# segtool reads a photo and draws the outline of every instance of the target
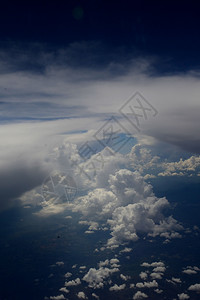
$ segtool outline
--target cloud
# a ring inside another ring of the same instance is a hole
[[[133,297],[134,300],[139,299],[148,298],[148,296],[144,293],[140,291],[136,292],[136,293]]]
[[[153,268],[152,273],[150,273],[150,277],[153,279],[162,279],[163,276],[165,271],[166,271],[166,268],[164,263],[160,261],[161,262],[154,262],[150,263],[144,262],[140,265],[143,267],[149,268]],[[146,272],[144,275],[144,277],[146,273],[147,274]],[[154,280],[153,281],[154,283]]]
[[[65,285],[67,287],[72,286],[76,286],[81,284],[81,280],[79,278],[75,278],[77,279],[69,281],[67,282],[66,280]]]
[[[63,266],[65,264],[63,263],[65,262],[60,261],[56,262],[56,265],[59,266]]]
[[[166,271],[166,267],[162,266],[157,266],[159,267],[155,267],[153,270],[153,272],[164,273]]]
[[[140,282],[136,284],[136,287],[139,288],[154,288],[158,287],[158,283],[154,280],[150,282],[143,282],[145,283]]]
[[[172,281],[176,283],[181,283],[181,279],[180,278],[176,278],[172,277]]]
[[[119,285],[115,284],[115,285],[110,287],[109,290],[112,291],[119,291],[125,289],[126,285],[126,284]]]
[[[198,294],[200,291],[200,284],[196,283],[197,284],[191,285],[188,289],[188,290],[197,292]]]
[[[185,293],[180,293],[182,294],[178,294],[178,296],[179,300],[189,299],[190,298],[189,295],[188,295]]]
[[[53,300],[62,300],[66,299],[62,293],[61,295],[55,296],[50,296],[50,299]]]
[[[181,279],[179,278],[172,277],[171,281],[170,279],[166,279],[166,281],[175,285],[179,283],[179,284],[182,283]]]
[[[148,276],[148,273],[146,272],[141,272],[139,275],[141,279],[146,280]]]
[[[120,274],[120,278],[125,281],[129,280],[131,277],[130,276],[126,276],[122,274]]]
[[[143,177],[137,172],[133,172],[127,169],[116,170],[116,165],[113,170],[113,160],[118,165],[118,158],[122,158],[122,155],[116,155],[111,162],[107,161],[106,166],[102,172],[104,178],[108,178],[105,183],[98,180],[94,183],[92,191],[89,191],[88,194],[76,199],[73,204],[73,211],[82,213],[84,219],[101,223],[106,221],[110,228],[111,236],[107,243],[107,247],[112,248],[118,247],[121,243],[138,240],[140,234],[146,234],[151,236],[164,235],[164,237],[173,238],[180,236],[175,232],[183,229],[172,216],[165,218],[162,213],[165,208],[169,207],[169,203],[166,198],[157,198],[154,194],[151,185],[146,183]],[[112,168],[108,168],[111,163]],[[97,229],[97,225],[95,225],[95,229]],[[101,175],[101,170],[100,173],[99,178]]]
[[[80,291],[82,292],[78,292],[77,297],[80,299],[88,299],[84,292]]]
[[[19,197],[24,193],[32,189],[40,184],[46,175],[47,169],[41,165],[30,161],[27,165],[23,165],[23,159],[21,162],[13,163],[12,167],[7,165],[7,168],[2,167],[0,173],[0,210],[9,209],[7,208],[18,205],[22,202],[19,202]]]
[[[178,162],[162,163],[162,168],[165,171],[158,173],[158,176],[185,176],[192,175],[199,172],[200,166],[200,157],[198,156],[192,156],[189,158],[184,160],[181,158]]]
[[[88,286],[96,289],[97,288],[102,288],[104,285],[104,279],[108,279],[107,278],[114,273],[119,272],[119,270],[118,268],[114,268],[100,267],[99,269],[91,268],[90,268],[88,272],[83,278],[83,280],[87,282],[90,285]]]
[[[163,267],[166,265],[162,262],[155,262],[149,263],[145,262],[140,265],[143,267],[155,267],[155,268],[159,267]]]
[[[100,299],[99,296],[94,293],[92,293],[92,295],[95,299],[99,300]]]
[[[150,178],[170,176],[198,176],[200,169],[200,157],[197,155],[193,155],[188,158],[184,159],[179,157],[176,161],[167,161],[168,159],[163,160],[158,154],[161,150],[163,155],[169,156],[169,154],[172,150],[170,147],[168,150],[168,154],[166,153],[166,149],[163,149],[164,145],[153,145],[143,144],[139,143],[139,144],[134,145],[129,155],[131,162],[132,167],[136,170],[143,174],[146,179]]]
[[[106,279],[110,277],[113,273],[119,272],[119,268],[117,268],[121,265],[118,265],[119,261],[118,259],[114,258],[115,259],[110,259],[110,262],[107,258],[104,262],[100,261],[98,264],[99,268],[98,269],[92,268],[90,268],[83,278],[83,280],[87,282],[89,287],[98,288],[103,288]]]
[[[0,112],[1,120],[0,135],[2,147],[0,153],[0,165],[2,169],[0,176],[6,185],[0,186],[2,190],[0,208],[7,208],[14,204],[14,199],[21,197],[24,193],[40,185],[47,174],[54,169],[51,163],[47,163],[48,157],[45,148],[51,149],[65,138],[70,142],[79,143],[88,139],[91,132],[95,133],[103,124],[104,120],[113,115],[120,117],[122,124],[132,135],[142,139],[158,141],[178,146],[182,149],[195,153],[200,153],[199,134],[199,79],[196,73],[191,71],[183,74],[166,76],[152,75],[152,59],[131,58],[129,62],[116,64],[112,60],[102,68],[91,68],[71,64],[72,53],[86,49],[90,50],[91,44],[83,43],[74,43],[64,50],[60,51],[56,54],[47,52],[43,49],[39,52],[36,65],[40,66],[36,72],[30,62],[35,61],[35,55],[31,52],[20,49],[19,59],[13,59],[13,50],[9,49],[5,52],[1,52],[1,61],[0,84],[1,92]],[[145,97],[159,112],[154,119],[151,112],[147,119],[141,118],[141,134],[136,130],[127,119],[120,116],[119,109],[133,92],[141,90]],[[191,164],[198,165],[198,158],[192,158],[190,161],[164,165],[171,174],[180,174],[189,169],[192,173]],[[148,153],[143,151],[141,158],[148,160]],[[155,157],[149,164],[156,163]],[[167,173],[160,171],[162,175]]]
[[[187,266],[187,268],[185,268],[182,272],[189,275],[196,274],[197,274],[198,271],[200,271],[200,269],[196,266],[191,267],[193,266]]]
[[[68,272],[64,275],[67,279],[68,278],[72,276],[72,273]]]
[[[101,261],[98,263],[99,267],[101,267],[108,266],[110,262],[107,258],[105,261]]]
[[[182,272],[189,275],[196,274],[198,273],[194,270],[190,269],[185,269],[187,270],[183,270]]]
[[[119,262],[120,261],[116,258],[112,258],[114,259],[110,259],[110,263],[112,266],[118,264]]]
[[[162,273],[158,273],[152,272],[150,275],[152,279],[162,279],[163,275]]]
[[[132,248],[125,247],[124,249],[119,252],[121,253],[128,253],[132,251]]]
[[[72,267],[72,269],[76,268],[77,266],[77,264],[74,264]]]
[[[63,287],[58,290],[65,293],[69,293],[69,291],[70,290],[66,289],[66,287]]]

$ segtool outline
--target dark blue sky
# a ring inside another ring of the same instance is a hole
[[[66,47],[71,43],[83,41],[97,41],[104,45],[100,50],[101,54],[106,61],[106,55],[110,56],[117,48],[117,54],[119,58],[126,55],[143,56],[151,55],[159,56],[162,60],[162,68],[168,71],[183,71],[191,68],[198,69],[200,64],[199,51],[200,53],[200,40],[199,36],[200,26],[200,20],[199,16],[200,4],[196,1],[146,1],[142,0],[138,1],[133,0],[119,1],[86,0],[82,1],[66,1],[37,1],[15,2],[9,1],[2,3],[0,9],[0,34],[1,48],[5,48],[13,44],[34,43],[42,43],[47,49],[56,49]],[[83,57],[88,55],[83,53]]]

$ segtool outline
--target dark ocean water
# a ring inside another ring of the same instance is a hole
[[[71,220],[62,215],[45,218],[40,218],[32,214],[32,209],[18,208],[2,212],[0,218],[0,300],[42,300],[46,296],[56,295],[60,294],[59,290],[65,283],[64,273],[73,272],[72,278],[82,278],[84,274],[91,267],[96,267],[99,261],[114,257],[115,252],[110,251],[94,252],[94,249],[102,246],[110,235],[106,232],[99,232],[89,235],[83,234],[87,227],[78,224],[79,216],[74,214]],[[193,229],[193,225],[200,226],[200,203],[199,199],[200,187],[198,180],[186,179],[162,178],[158,180],[151,180],[156,196],[166,196],[173,208],[166,213],[173,215],[186,228],[190,228],[191,232],[183,234],[183,239],[175,239],[167,244],[163,244],[163,239],[157,237],[152,241],[148,239],[142,239],[127,246],[133,248],[132,252],[119,255],[120,265],[120,272],[112,276],[113,283],[122,284],[119,277],[120,273],[131,276],[131,280],[126,284],[140,282],[139,273],[145,270],[139,265],[143,262],[163,261],[167,268],[163,279],[159,281],[159,288],[164,290],[162,295],[156,294],[153,289],[141,290],[149,295],[148,299],[174,299],[177,294],[187,290],[189,285],[200,282],[199,273],[195,275],[182,274],[182,268],[189,265],[200,267],[200,241],[198,231]],[[101,299],[131,299],[136,290],[128,289],[117,292],[109,292],[108,285],[102,290],[95,290]],[[67,295],[67,299],[77,299],[76,292],[84,290],[90,299],[93,291],[87,287],[86,282],[79,286],[70,288],[71,292]],[[173,285],[166,282],[166,278],[170,279],[174,277],[182,278],[182,285]],[[78,267],[86,264],[87,269],[80,274]],[[198,294],[190,292],[191,299],[200,299]],[[65,262],[62,266],[54,265],[59,261]],[[79,266],[72,269],[74,263]]]

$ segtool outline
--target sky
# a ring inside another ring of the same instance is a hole
[[[74,220],[70,227],[75,236],[81,230],[87,244],[95,246],[93,254],[100,253],[98,258],[93,258],[94,264],[81,269],[86,271],[82,277],[70,278],[60,290],[61,294],[54,296],[46,292],[46,299],[75,299],[65,290],[69,286],[78,286],[84,282],[87,286],[86,290],[75,290],[76,298],[85,299],[89,297],[104,299],[102,293],[99,297],[95,290],[102,290],[108,283],[107,293],[118,291],[122,300],[126,292],[130,299],[159,298],[162,293],[157,281],[162,279],[171,262],[163,260],[163,253],[153,261],[139,263],[141,283],[134,283],[128,292],[127,287],[132,275],[121,274],[116,282],[108,280],[127,264],[120,261],[122,253],[130,253],[137,244],[143,247],[142,241],[150,243],[155,240],[165,247],[179,245],[192,236],[194,249],[198,244],[194,237],[199,235],[198,218],[193,209],[197,203],[200,171],[200,152],[199,115],[200,73],[199,6],[197,1],[86,1],[3,2],[0,11],[0,200],[1,229],[3,234],[11,215],[23,214],[23,220],[33,235],[30,223],[49,224],[50,228],[62,226],[63,220]],[[200,266],[194,258],[190,265],[188,260],[188,265],[180,265],[181,274],[197,274],[196,281],[192,282],[168,273],[165,281],[172,285],[182,282],[181,289],[171,289],[170,299],[197,299],[200,288],[198,273]],[[70,263],[58,257],[56,265],[60,267]],[[102,244],[95,247],[99,233],[103,239]],[[13,230],[15,238],[26,229]],[[8,296],[11,300],[21,297],[17,294]],[[155,295],[147,293],[149,288],[154,288]],[[192,205],[187,202],[187,188]],[[9,242],[1,247],[2,254]],[[2,299],[8,298],[3,290]],[[38,298],[45,299],[42,291]],[[93,236],[93,244],[87,237]],[[87,288],[91,289],[91,295],[87,294]],[[79,235],[80,243],[85,243]],[[74,259],[79,259],[80,252]],[[65,278],[73,276],[68,274]]]

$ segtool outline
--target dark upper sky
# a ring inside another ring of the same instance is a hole
[[[198,1],[167,1],[121,0],[117,1],[107,0],[84,0],[80,1],[60,0],[55,1],[28,1],[24,2],[16,1],[5,1],[0,8],[0,31],[1,49],[13,43],[36,42],[44,44],[48,47],[59,48],[68,46],[71,43],[79,41],[97,41],[106,46],[105,54],[114,49],[120,49],[122,55],[129,53],[133,53],[137,55],[155,55],[165,59],[170,59],[172,64],[174,61],[178,70],[184,70],[190,68],[199,68],[200,62],[199,54],[200,52],[200,20],[199,16],[200,8]]]

